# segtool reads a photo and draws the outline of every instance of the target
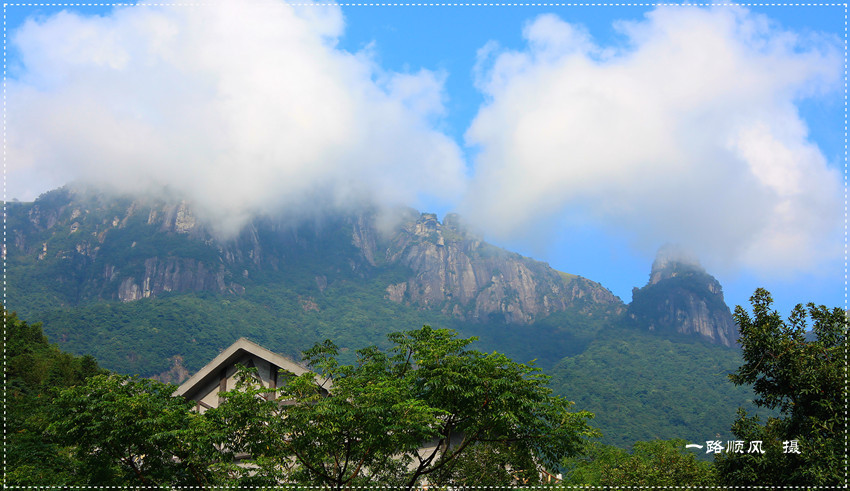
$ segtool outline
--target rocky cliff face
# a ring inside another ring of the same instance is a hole
[[[711,342],[728,346],[735,346],[739,331],[724,300],[721,284],[703,269],[695,259],[684,256],[678,251],[663,247],[653,264],[649,282],[642,288],[633,290],[633,300],[628,309],[628,316],[642,327],[650,330],[673,331],[688,335],[697,335]]]
[[[391,237],[385,253],[387,262],[404,264],[415,273],[405,281],[387,286],[387,297],[394,301],[432,308],[469,320],[503,319],[508,322],[526,324],[549,314],[587,303],[609,306],[615,309],[622,307],[620,300],[600,285],[579,277],[566,280],[546,264],[509,252],[486,243],[466,229],[457,215],[449,213],[441,224],[433,214],[409,213]]]
[[[122,279],[117,292],[118,299],[122,301],[132,301],[153,296],[158,296],[164,292],[211,291],[220,293],[227,290],[224,279],[225,273],[224,268],[220,266],[211,270],[203,262],[188,258],[165,258],[153,257],[144,260],[144,272],[140,275],[127,276]],[[106,266],[114,274],[115,268],[111,265]],[[238,288],[236,284],[231,287]]]
[[[498,320],[525,325],[547,315],[573,307],[588,310],[601,307],[617,312],[624,308],[621,301],[602,286],[584,278],[559,274],[546,264],[494,247],[468,231],[457,215],[449,214],[441,224],[435,215],[402,210],[391,226],[379,226],[374,212],[368,211],[301,224],[267,217],[252,221],[237,237],[222,241],[212,236],[194,214],[190,203],[132,199],[108,199],[96,194],[74,193],[64,189],[49,193],[34,203],[9,204],[13,238],[8,254],[15,264],[35,264],[55,276],[72,291],[65,301],[72,303],[95,299],[110,299],[128,302],[172,292],[212,292],[220,294],[241,294],[252,281],[289,281],[292,274],[308,275],[321,292],[340,275],[367,277],[389,267],[407,273],[386,285],[386,298],[421,308],[438,310],[466,320]],[[309,264],[309,271],[296,270],[300,264]]]
[[[209,239],[198,226],[187,202],[168,203],[122,199],[108,200],[92,195],[79,195],[61,188],[48,194],[33,203],[9,203],[8,208],[14,242],[7,250],[11,266],[23,265],[32,260],[34,269],[43,271],[65,287],[68,304],[93,299],[107,299],[129,301],[160,295],[165,292],[208,291],[222,293],[241,289],[239,285],[227,282],[225,266],[218,259]]]

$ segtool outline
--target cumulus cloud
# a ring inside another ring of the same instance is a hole
[[[232,1],[209,6],[149,5],[116,8],[106,16],[90,17],[67,12],[28,21],[11,35],[12,47],[18,51],[20,62],[8,84],[8,186],[24,193],[34,186],[31,179],[52,179],[55,186],[73,180],[96,183],[119,192],[152,192],[166,189],[191,200],[225,232],[234,232],[252,213],[323,206],[349,206],[367,201],[378,204],[410,203],[424,195],[453,200],[464,188],[465,170],[458,144],[434,128],[443,111],[445,74],[422,70],[416,73],[393,73],[381,69],[367,50],[353,54],[336,47],[345,25],[339,7]]]
[[[502,50],[492,42],[480,49],[476,83],[487,99],[466,133],[466,142],[479,148],[474,177],[463,207],[466,215],[494,235],[509,236],[542,223],[536,218],[569,215],[629,234],[637,246],[649,248],[664,242],[678,242],[714,267],[750,267],[763,272],[804,270],[840,256],[841,175],[811,140],[797,105],[806,97],[839,97],[843,60],[838,39],[794,34],[743,8],[660,8],[651,11],[642,20],[614,24],[627,43],[617,48],[597,45],[586,31],[553,15],[542,15],[525,26],[526,49],[518,51]]]

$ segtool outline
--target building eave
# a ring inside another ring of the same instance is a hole
[[[266,361],[297,376],[309,372],[309,370],[287,357],[271,351],[259,345],[244,338],[240,338],[229,347],[223,351],[210,362],[180,385],[173,395],[190,398],[199,390],[211,381],[218,378],[222,369],[228,367],[247,353]]]

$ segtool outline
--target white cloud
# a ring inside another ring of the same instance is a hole
[[[763,272],[804,270],[840,256],[841,177],[810,140],[796,105],[804,97],[839,96],[843,60],[837,39],[797,36],[744,9],[729,7],[710,9],[673,7],[655,9],[639,22],[622,22],[615,25],[628,41],[625,48],[596,46],[584,30],[550,15],[538,17],[523,30],[528,47],[521,51],[500,51],[491,42],[480,51],[476,83],[488,99],[466,133],[467,143],[480,147],[471,188],[465,202],[464,214],[493,234],[507,236],[541,225],[540,217],[574,214],[629,234],[637,246],[652,247],[664,242],[681,243],[713,267],[752,267]]]
[[[338,6],[293,7],[283,3],[228,2],[208,6],[162,6],[118,7],[104,17],[86,17],[67,12],[25,23],[10,39],[20,53],[21,67],[8,84],[8,156],[10,193],[37,188],[29,179],[51,175],[58,186],[72,179],[97,182],[123,192],[145,192],[168,188],[195,201],[225,231],[236,229],[253,212],[332,205],[347,206],[367,200],[382,204],[410,203],[423,194],[452,199],[463,190],[465,169],[457,143],[434,129],[435,120],[443,114],[443,74],[423,70],[409,74],[385,72],[367,52],[351,53],[335,48],[345,24]]]

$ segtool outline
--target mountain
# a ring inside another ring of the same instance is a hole
[[[8,203],[8,209],[14,237],[6,252],[9,261],[54,277],[53,294],[62,305],[74,305],[97,300],[134,301],[170,293],[205,292],[240,295],[250,285],[283,278],[281,274],[311,264],[316,287],[321,291],[333,280],[351,274],[369,278],[386,269],[403,269],[402,277],[385,285],[386,297],[395,302],[438,311],[459,319],[477,321],[496,319],[515,324],[528,324],[541,317],[573,307],[588,309],[603,306],[619,311],[624,308],[621,300],[597,283],[580,277],[560,274],[546,264],[495,247],[468,232],[457,215],[449,214],[441,225],[435,215],[407,209],[397,210],[389,217],[379,217],[375,210],[317,218],[307,223],[283,217],[252,220],[237,237],[220,241],[204,226],[188,203],[126,198],[115,200],[92,192],[76,193],[64,188],[47,194],[32,204]],[[378,219],[389,220],[390,226],[379,230]]]
[[[201,212],[185,201],[161,198],[117,197],[89,190],[64,188],[48,192],[32,203],[7,203],[7,307],[31,322],[42,322],[45,334],[68,352],[93,355],[102,367],[179,383],[240,337],[246,337],[274,351],[295,357],[319,340],[331,339],[339,346],[344,362],[354,362],[357,350],[373,343],[383,347],[388,333],[427,325],[456,329],[463,337],[478,336],[474,349],[501,352],[520,362],[535,362],[552,376],[552,389],[596,414],[606,442],[625,446],[638,439],[681,437],[698,441],[728,428],[737,407],[752,397],[745,389],[733,387],[725,377],[740,364],[740,354],[715,340],[730,339],[729,324],[712,314],[725,308],[719,283],[688,261],[658,259],[653,266],[649,284],[638,290],[628,306],[596,281],[556,271],[544,263],[490,245],[452,213],[440,222],[435,215],[408,209],[391,210],[361,209],[296,217],[288,215],[254,217],[236,236],[219,237]]]
[[[730,311],[724,300],[721,284],[703,269],[699,262],[671,246],[660,248],[652,267],[649,281],[644,287],[633,289],[633,298],[628,307],[628,317],[639,326],[648,330],[687,335],[696,335],[708,341],[730,347],[736,346],[738,330]]]
[[[315,342],[330,337],[352,353],[364,345],[382,342],[386,333],[424,324],[476,333],[491,349],[503,349],[502,339],[515,339],[515,353],[553,363],[583,346],[584,340],[558,326],[536,327],[535,322],[555,314],[567,315],[574,326],[621,315],[625,308],[620,299],[594,281],[552,270],[547,264],[495,247],[468,230],[457,215],[448,215],[441,224],[434,215],[405,209],[387,211],[371,209],[296,217],[284,215],[256,217],[235,236],[223,238],[216,235],[190,203],[180,200],[112,196],[90,190],[63,188],[49,192],[32,203],[7,203],[10,239],[6,245],[8,307],[26,318],[44,322],[45,333],[72,352],[94,354],[105,367],[124,372],[182,378],[243,335],[272,349],[295,356]],[[537,337],[554,337],[540,357]]]

